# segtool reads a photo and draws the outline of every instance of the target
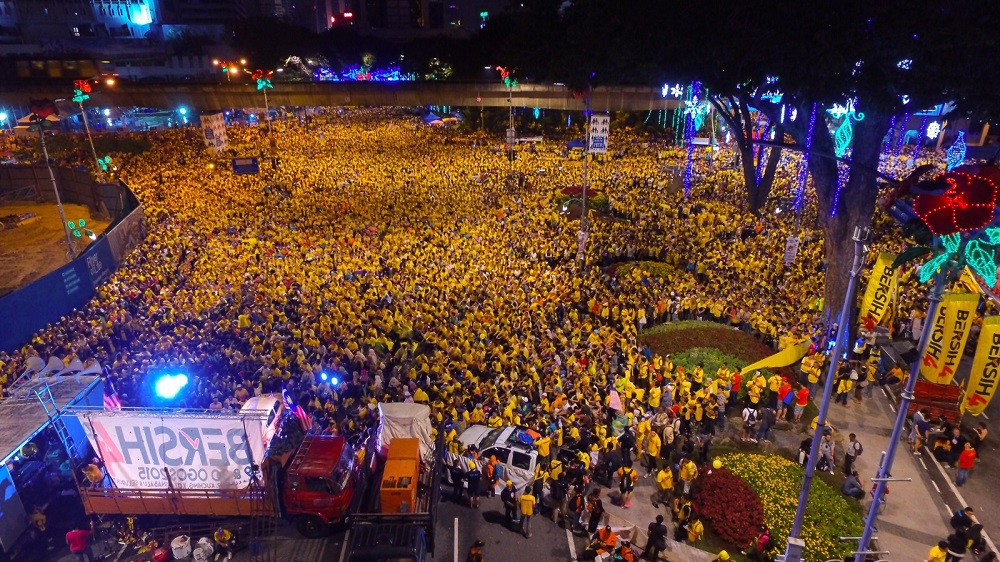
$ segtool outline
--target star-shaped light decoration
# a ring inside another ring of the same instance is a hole
[[[257,82],[257,90],[269,89],[273,89],[272,81],[273,75],[273,71],[267,71],[259,69],[252,73],[252,78]]]

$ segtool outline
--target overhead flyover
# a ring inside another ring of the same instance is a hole
[[[521,84],[510,92],[510,100],[505,86],[499,83],[421,82],[352,82],[314,83],[277,83],[266,93],[271,106],[414,106],[520,107],[583,111],[585,99],[562,85]],[[121,81],[113,87],[98,86],[87,103],[101,106],[167,108],[184,107],[202,112],[227,108],[263,107],[263,94],[250,84],[146,83],[132,83]],[[591,109],[596,112],[665,110],[678,108],[679,99],[662,97],[660,89],[638,86],[594,87],[591,93]],[[0,106],[26,106],[30,98],[69,98],[72,83],[68,80],[66,86],[0,84]]]

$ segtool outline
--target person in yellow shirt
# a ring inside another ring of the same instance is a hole
[[[660,504],[669,505],[672,499],[674,483],[673,475],[671,467],[667,466],[660,469],[656,474],[656,482],[657,492],[652,503],[654,507],[659,507]]]
[[[660,436],[657,431],[649,431],[645,441],[645,446],[647,477],[653,474],[658,467],[662,443]]]
[[[418,403],[425,404],[429,401],[429,397],[426,391],[422,387],[418,387],[413,395],[413,401]]]
[[[521,514],[521,533],[527,538],[531,538],[530,521],[531,521],[536,503],[536,498],[532,494],[532,487],[526,487],[523,494],[519,497],[518,502]]]
[[[538,454],[538,463],[548,463],[550,459],[551,436],[547,435],[535,441],[534,444],[536,446]]]

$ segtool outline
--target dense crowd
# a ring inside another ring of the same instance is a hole
[[[313,418],[313,432],[351,435],[371,424],[378,401],[416,401],[431,405],[436,426],[453,442],[456,431],[471,423],[526,425],[557,447],[574,444],[587,464],[590,450],[616,450],[616,434],[609,434],[611,389],[616,390],[640,459],[658,458],[666,427],[675,428],[682,461],[704,459],[714,432],[743,391],[755,407],[762,396],[795,394],[786,411],[798,419],[810,393],[807,385],[726,369],[687,373],[641,344],[636,335],[645,326],[687,318],[711,319],[745,329],[778,348],[812,337],[821,353],[831,332],[821,321],[824,260],[814,198],[808,191],[800,229],[789,207],[797,181],[798,155],[785,154],[772,191],[785,212],[748,213],[731,151],[698,151],[692,195],[685,199],[671,172],[684,162],[684,150],[662,147],[628,130],[615,131],[610,142],[618,154],[589,166],[591,189],[607,197],[608,211],[591,214],[584,266],[577,261],[579,217],[557,204],[564,189],[581,184],[582,166],[559,143],[542,143],[509,162],[502,147],[486,137],[433,128],[396,110],[337,110],[275,123],[270,137],[243,125],[228,128],[229,145],[239,154],[262,156],[262,174],[237,176],[203,146],[199,129],[177,129],[151,135],[152,150],[121,162],[121,178],[137,193],[145,208],[150,234],[85,308],[42,330],[13,355],[0,354],[0,374],[13,381],[29,355],[100,360],[125,406],[157,406],[149,382],[159,374],[183,372],[194,378],[180,404],[211,409],[237,408],[252,395],[287,390]],[[642,259],[668,264],[666,275],[635,268],[615,275],[613,265]],[[802,238],[796,261],[787,267],[780,260],[790,233]],[[903,240],[886,231],[872,248],[898,250]],[[904,310],[921,308],[909,276],[903,294]],[[803,366],[819,374],[824,355],[818,353]]]

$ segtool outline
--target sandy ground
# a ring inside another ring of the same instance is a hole
[[[18,215],[31,212],[38,215],[37,219],[13,229],[7,228],[0,232],[0,295],[6,294],[34,281],[67,263],[68,259],[65,247],[65,233],[55,204],[16,203],[0,205],[0,217],[13,214]],[[67,221],[85,220],[87,228],[100,235],[110,222],[96,219],[85,205],[65,204],[64,208]],[[75,251],[78,256],[92,241],[84,235],[80,238],[74,238]]]

